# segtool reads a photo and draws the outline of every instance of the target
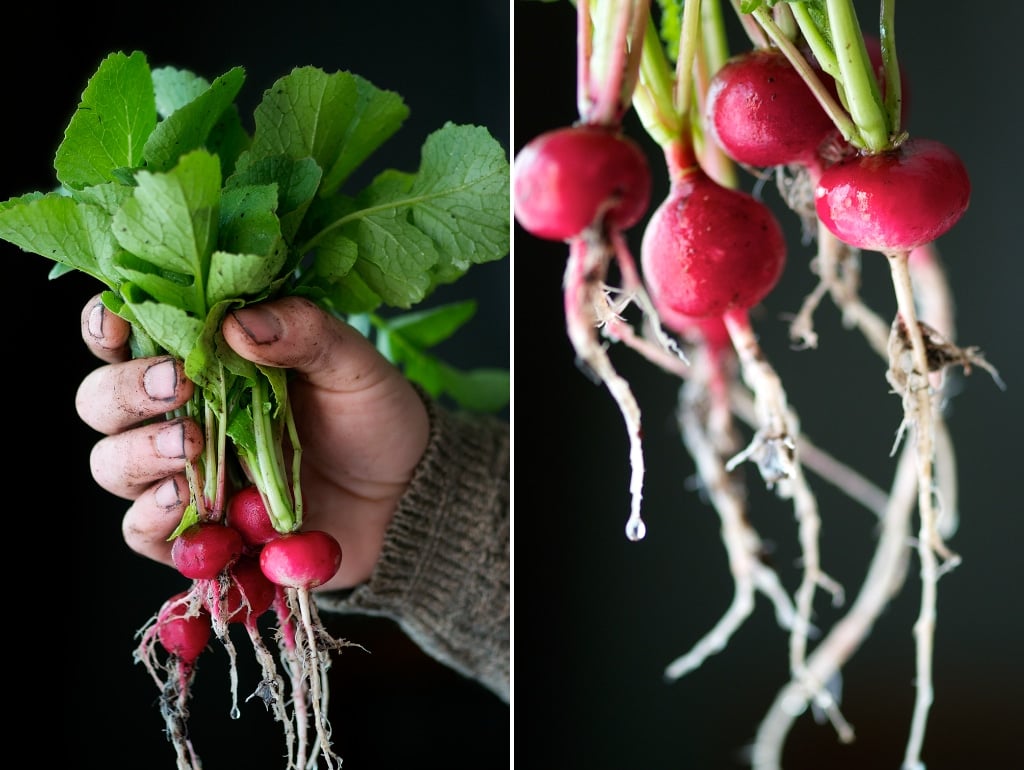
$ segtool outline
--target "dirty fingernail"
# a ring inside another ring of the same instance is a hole
[[[177,482],[173,477],[163,482],[156,490],[154,494],[154,499],[159,506],[166,509],[177,508],[181,502],[178,492]]]
[[[280,339],[282,329],[279,320],[275,314],[261,307],[250,307],[234,311],[233,315],[247,335],[257,344],[266,344]]]
[[[170,359],[165,359],[148,367],[144,374],[143,383],[147,395],[154,400],[168,401],[173,399],[176,395],[178,382],[178,372],[174,361]]]
[[[164,428],[156,434],[155,441],[155,447],[157,452],[163,457],[168,458],[181,459],[185,457],[184,440],[184,430],[181,423],[177,422]]]
[[[103,324],[105,319],[106,310],[102,302],[98,302],[90,311],[87,321],[87,329],[90,336],[98,340],[104,340]]]

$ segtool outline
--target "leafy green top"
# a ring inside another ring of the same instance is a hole
[[[186,70],[150,67],[143,52],[109,53],[89,81],[53,160],[59,187],[51,192],[34,192],[0,203],[0,238],[54,261],[51,277],[81,270],[105,284],[104,304],[132,323],[135,356],[167,351],[184,360],[201,396],[190,407],[211,433],[228,430],[245,468],[258,474],[289,427],[284,373],[259,369],[234,355],[219,339],[219,325],[228,309],[273,297],[299,294],[379,335],[377,344],[433,395],[445,390],[470,407],[492,409],[507,403],[508,374],[490,371],[465,375],[433,359],[425,350],[451,334],[474,313],[472,301],[387,319],[376,313],[381,307],[409,310],[443,284],[458,280],[471,266],[503,258],[509,250],[509,166],[503,150],[484,128],[448,123],[425,139],[417,173],[385,170],[354,195],[341,192],[350,175],[396,132],[409,113],[401,97],[349,72],[326,73],[316,67],[298,67],[268,88],[254,114],[255,131],[249,136],[234,104],[246,76],[239,66],[210,82]],[[280,501],[280,529],[295,529],[301,521],[301,502]],[[220,496],[210,487],[196,508],[219,507]],[[224,457],[208,458],[217,469],[217,490],[222,489]],[[256,479],[257,485],[283,487],[283,479]]]

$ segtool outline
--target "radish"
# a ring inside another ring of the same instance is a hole
[[[242,535],[235,529],[221,523],[209,522],[202,522],[186,528],[172,543],[171,554],[174,566],[185,577],[199,580],[215,578],[237,560],[243,549]]]
[[[641,246],[641,263],[644,276],[660,306],[670,313],[696,318],[722,317],[727,311],[752,308],[769,293],[781,276],[786,257],[786,245],[781,226],[769,208],[749,194],[719,185],[698,167],[674,173],[669,194],[652,215],[645,228]]]
[[[296,632],[282,646],[282,653],[292,674],[293,697],[303,699],[296,709],[305,709],[305,698],[311,703],[317,738],[316,751],[322,751],[329,762],[337,758],[331,748],[329,723],[327,719],[329,696],[326,674],[329,663],[322,650],[325,645],[336,649],[349,644],[324,634],[316,606],[311,597],[312,589],[325,583],[337,573],[342,560],[342,547],[331,534],[319,530],[303,530],[285,534],[263,545],[258,559],[263,574],[278,588],[278,599],[272,597],[278,617],[278,627],[287,635],[293,627]],[[321,662],[317,667],[308,666],[309,660]]]
[[[837,133],[836,127],[800,74],[780,49],[773,47],[752,49],[732,57],[712,77],[707,90],[704,115],[708,129],[718,144],[735,162],[756,167],[770,167],[793,163],[812,164],[822,142]]]
[[[622,311],[635,302],[648,317],[655,313],[623,233],[646,215],[651,195],[651,176],[646,156],[637,143],[623,133],[622,121],[640,81],[641,58],[652,30],[649,0],[596,3],[584,0],[576,3],[577,74],[576,93],[579,119],[576,124],[539,134],[522,148],[513,162],[513,214],[523,229],[539,238],[569,242],[569,256],[563,280],[563,302],[567,332],[579,366],[609,389],[626,423],[630,448],[631,481],[631,511],[625,528],[628,539],[642,540],[647,529],[639,513],[644,469],[639,408],[629,384],[616,370],[599,336],[598,329],[608,338],[642,350],[645,344],[622,319]],[[623,284],[614,289],[605,282],[612,262],[617,263]],[[671,340],[654,324],[661,343],[671,345]]]
[[[165,722],[165,731],[177,754],[177,766],[183,770],[200,770],[201,764],[188,735],[189,702],[195,677],[197,660],[207,648],[212,634],[212,619],[208,612],[196,602],[192,591],[182,591],[167,599],[157,612],[140,632],[141,641],[134,654],[135,660],[144,664],[160,691],[160,710]],[[159,649],[165,650],[166,656],[160,657]]]
[[[540,238],[563,241],[579,236],[588,228],[602,226],[616,230],[625,230],[637,223],[646,212],[650,199],[651,177],[647,159],[637,143],[615,128],[581,124],[545,132],[527,143],[517,155],[513,164],[513,188],[515,217],[524,229]]]
[[[211,635],[211,621],[209,613],[202,609],[195,613],[187,613],[187,592],[180,592],[163,604],[158,614],[156,625],[156,632],[160,643],[168,653],[187,666],[193,666],[201,653],[207,648]]]
[[[264,574],[274,584],[289,588],[308,590],[323,584],[335,575],[341,564],[342,550],[337,540],[328,533],[316,529],[285,534],[263,546],[259,559],[260,566]]]
[[[277,538],[281,534],[273,525],[263,496],[255,485],[250,485],[235,493],[228,501],[225,513],[225,523],[239,532],[246,547],[250,550],[256,550],[265,543]]]
[[[274,599],[275,585],[267,579],[260,567],[258,559],[254,557],[242,556],[227,571],[227,590],[223,596],[217,595],[217,607],[229,621],[247,624],[252,623],[270,608]]]
[[[968,207],[971,191],[969,175],[961,159],[946,144],[930,139],[911,138],[889,151],[873,154],[862,154],[837,162],[823,171],[815,189],[815,206],[819,219],[837,238],[854,247],[885,253],[906,252],[935,240],[948,231],[961,217]]]

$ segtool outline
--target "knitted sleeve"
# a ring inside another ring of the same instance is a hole
[[[316,595],[317,605],[326,611],[375,615],[391,618],[427,655],[482,684],[507,702],[509,698],[510,660],[510,440],[508,423],[492,417],[451,412],[426,398],[432,426],[428,445],[385,536],[383,551],[370,580],[349,592],[326,592]]]

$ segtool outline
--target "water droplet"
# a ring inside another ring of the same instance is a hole
[[[629,540],[635,542],[643,539],[646,534],[646,526],[642,519],[638,517],[631,517],[626,526],[626,535]]]

